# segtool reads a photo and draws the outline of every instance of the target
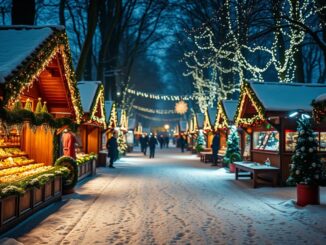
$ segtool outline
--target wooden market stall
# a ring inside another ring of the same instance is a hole
[[[102,133],[106,126],[106,118],[104,102],[104,87],[100,81],[80,81],[77,85],[81,96],[81,100],[84,114],[82,120],[81,126],[79,128],[79,135],[81,143],[80,151],[77,155],[77,160],[79,171],[79,179],[83,179],[87,176],[95,174],[95,161],[94,156],[97,156],[102,148]]]
[[[251,136],[250,147],[252,161],[262,163],[269,157],[271,165],[280,169],[280,174],[279,179],[283,185],[289,176],[289,166],[295,147],[297,136],[296,128],[297,127],[295,118],[290,118],[289,114],[296,111],[301,111],[309,114],[313,113],[311,104],[312,100],[322,93],[326,93],[326,85],[306,84],[298,84],[270,83],[246,82],[242,85],[239,103],[235,117],[235,123],[246,131]],[[320,145],[319,150],[321,155],[325,156],[326,150],[326,133],[326,124],[324,122],[313,125]]]
[[[234,125],[234,118],[237,108],[238,104],[238,100],[220,100],[218,103],[218,112],[216,118],[215,125],[214,127],[216,131],[219,131],[220,135],[220,149],[225,152],[227,147],[227,141],[231,126]],[[239,135],[241,140],[240,141],[241,146],[242,146],[241,142],[243,142],[242,138],[243,136],[242,132],[238,129]]]
[[[58,156],[60,143],[55,133],[57,128],[72,121],[79,123],[82,113],[80,99],[75,80],[67,37],[64,28],[55,26],[47,27],[12,26],[8,27],[0,27],[0,85],[1,115],[0,126],[1,130],[0,141],[0,187],[2,195],[0,202],[1,207],[0,228],[1,232],[5,231],[39,209],[61,198],[61,176],[56,176],[53,181],[50,177],[47,182],[39,188],[33,187],[34,181],[30,183],[30,188],[22,190],[21,181],[31,181],[33,176],[44,177],[58,174],[58,167],[53,167],[54,162]],[[7,185],[16,186],[17,194],[12,193],[8,196],[4,193]]]
[[[117,113],[116,104],[112,101],[105,101],[104,103],[106,119],[106,129],[102,134],[102,141],[101,139],[102,144],[101,148],[99,152],[97,162],[97,166],[106,166],[107,153],[106,144],[108,140],[112,137],[113,133],[113,131],[117,128],[118,124],[117,117]]]
[[[211,148],[212,143],[214,135],[214,129],[215,121],[217,113],[217,108],[215,107],[211,107],[206,110],[204,114],[204,125],[203,127],[204,133],[206,137],[206,146],[207,148]]]

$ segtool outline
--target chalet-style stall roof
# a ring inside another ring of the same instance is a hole
[[[214,125],[216,117],[217,112],[217,108],[215,107],[211,107],[206,110],[204,114],[204,124],[203,129],[206,131],[213,131],[214,129]]]
[[[104,87],[100,81],[79,81],[77,85],[80,93],[82,106],[84,114],[83,117],[83,122],[87,124],[93,124],[105,127],[106,125],[106,118],[104,100]]]
[[[31,98],[34,109],[38,98],[42,98],[47,104],[48,111],[55,117],[69,117],[74,119],[79,122],[82,115],[81,103],[73,69],[68,40],[64,28],[60,26],[46,26],[42,27],[28,26],[4,26],[0,28],[0,97],[5,107],[10,108],[16,99],[23,101]]]
[[[245,127],[255,124],[259,124],[267,120],[271,122],[282,116],[287,117],[289,112],[291,112],[300,110],[308,113],[312,112],[312,107],[311,102],[318,96],[323,93],[326,93],[326,85],[308,84],[303,84],[293,83],[289,84],[281,83],[274,83],[244,82],[242,86],[239,102],[235,117],[235,123],[240,126]]]
[[[222,129],[226,129],[232,125],[233,123],[234,125],[234,119],[238,104],[238,101],[234,100],[220,100],[218,103],[218,112],[216,116],[215,127],[214,125],[215,130]]]
[[[106,120],[107,124],[107,128],[110,130],[112,130],[118,126],[117,113],[117,111],[115,103],[112,101],[105,101],[104,106],[105,104]]]

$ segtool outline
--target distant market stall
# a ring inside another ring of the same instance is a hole
[[[230,128],[234,125],[234,119],[238,104],[238,100],[220,100],[218,103],[218,111],[214,127],[216,131],[220,132],[220,149],[225,152],[227,145],[228,136],[230,132]],[[242,131],[243,130],[238,130],[241,141],[240,142],[242,150],[244,148],[245,136]],[[250,144],[250,140],[249,143],[247,144]],[[247,150],[250,151],[250,149]]]
[[[269,158],[271,165],[280,169],[280,181],[284,184],[289,175],[289,166],[296,142],[298,136],[296,130],[297,127],[295,118],[288,117],[291,113],[295,112],[311,114],[313,109],[310,103],[319,95],[326,92],[326,85],[306,84],[298,84],[270,83],[246,82],[242,85],[239,104],[236,111],[235,120],[236,125],[243,128],[251,137],[250,145],[251,157],[251,161],[263,163]],[[326,157],[326,122],[314,123],[314,128],[319,145],[319,153],[322,157]]]
[[[112,137],[114,131],[117,127],[118,126],[116,105],[114,101],[105,101],[104,104],[105,111],[106,129],[102,134],[102,141],[101,139],[102,145],[98,155],[97,163],[97,167],[101,167],[100,166],[104,167],[106,166],[107,154],[108,154],[106,146],[107,141]]]
[[[80,152],[77,155],[77,162],[79,166],[79,180],[89,175],[95,174],[95,159],[98,155],[102,147],[102,135],[103,131],[106,127],[106,118],[104,100],[104,87],[100,81],[80,81],[77,86],[80,92],[82,105],[84,113],[81,124],[79,132],[79,136],[82,144]]]
[[[1,232],[5,231],[39,209],[61,198],[62,189],[62,181],[61,176],[68,173],[68,169],[58,166],[53,166],[60,153],[58,137],[55,131],[63,126],[67,126],[73,129],[80,121],[82,114],[80,99],[72,66],[70,52],[65,31],[62,27],[45,27],[12,26],[0,28],[0,98],[1,102],[0,139],[0,189],[1,221],[0,228]]]
[[[204,114],[204,120],[203,131],[206,137],[206,146],[207,148],[211,148],[212,143],[214,135],[215,130],[214,129],[215,122],[217,113],[217,108],[215,107],[211,107],[206,110]]]

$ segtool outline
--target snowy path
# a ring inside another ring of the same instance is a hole
[[[24,244],[211,244],[325,244],[326,238],[326,188],[321,189],[321,199],[322,205],[297,208],[293,202],[295,194],[295,188],[276,188],[264,187],[256,189],[252,189],[248,180],[234,181],[234,175],[225,173],[224,169],[218,169],[207,164],[200,163],[198,158],[188,153],[181,154],[174,149],[170,149],[163,151],[159,151],[155,159],[147,159],[139,153],[135,153],[117,163],[117,169],[102,168],[98,170],[98,176],[78,187],[75,194],[65,196],[63,200],[38,213],[5,236],[11,237]]]

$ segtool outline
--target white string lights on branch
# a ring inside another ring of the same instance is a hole
[[[194,97],[202,112],[214,103],[215,99],[226,99],[236,92],[240,90],[241,83],[245,80],[264,81],[263,75],[271,68],[275,69],[280,81],[288,83],[294,81],[296,68],[294,56],[297,51],[300,44],[304,41],[305,33],[300,25],[295,26],[296,22],[308,26],[308,19],[314,14],[319,11],[313,1],[307,0],[294,2],[290,0],[284,1],[280,11],[280,19],[276,25],[280,28],[274,34],[274,38],[273,42],[267,43],[265,42],[264,46],[253,42],[249,43],[247,37],[249,30],[245,23],[241,23],[238,19],[244,19],[244,14],[249,17],[251,9],[238,9],[237,1],[226,0],[222,9],[224,14],[218,14],[219,17],[211,19],[227,32],[222,39],[216,36],[210,27],[204,23],[201,28],[189,34],[189,38],[193,43],[195,48],[185,53],[182,60],[188,69],[182,75],[192,77],[194,81],[193,83],[195,88]],[[281,33],[283,41],[287,43],[284,47],[284,59],[279,59],[280,47],[278,40],[277,33]],[[225,20],[221,22],[220,15],[225,16]]]
[[[148,108],[135,105],[132,105],[132,108],[136,110],[148,113],[164,115],[171,114],[175,114],[177,113],[173,110],[156,109],[152,109]]]
[[[134,95],[140,97],[157,100],[170,101],[174,101],[185,100],[185,101],[194,99],[192,95],[168,95],[156,94],[148,93],[131,89],[127,88],[126,93]]]

